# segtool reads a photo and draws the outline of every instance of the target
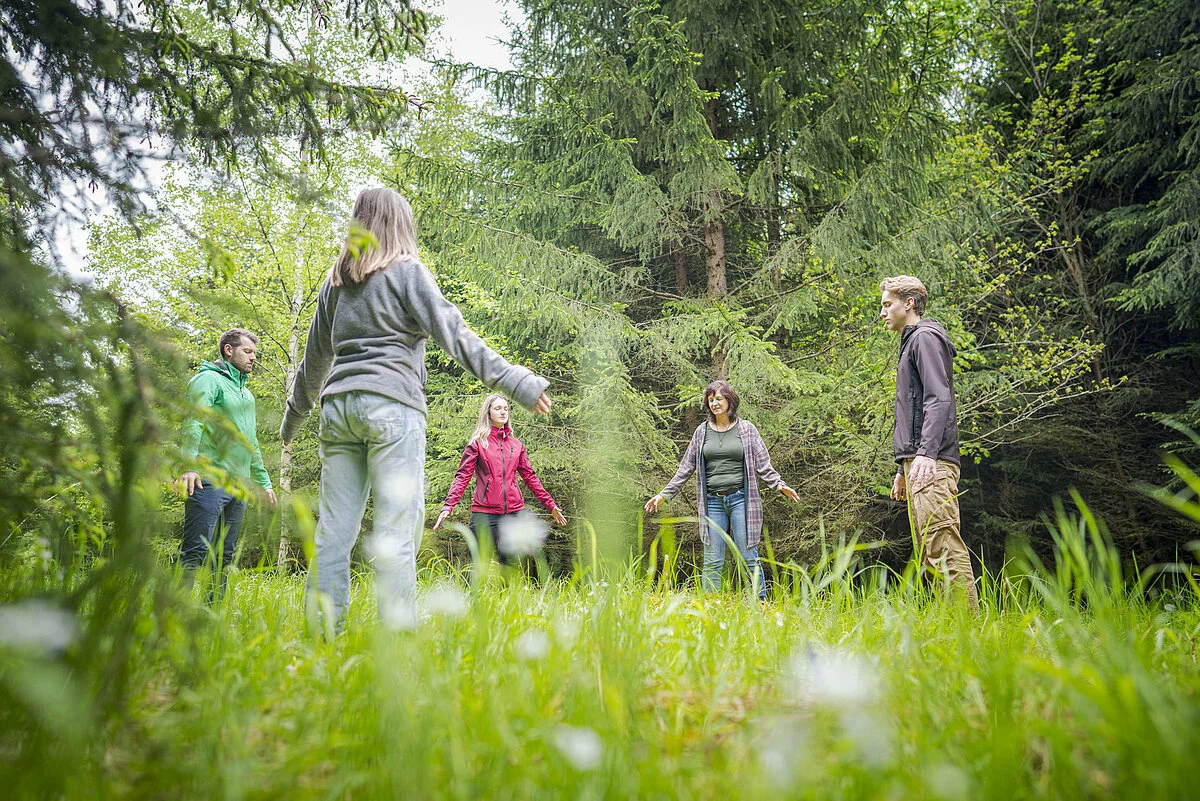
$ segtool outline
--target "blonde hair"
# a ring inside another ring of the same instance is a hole
[[[925,286],[918,278],[907,275],[900,275],[886,278],[880,284],[880,291],[885,292],[891,291],[903,300],[909,298],[913,298],[913,312],[918,315],[924,314],[928,297],[928,292]]]
[[[489,443],[490,431],[492,427],[490,416],[492,406],[498,400],[507,400],[502,394],[494,393],[486,397],[481,407],[476,428],[468,442],[468,446],[473,443],[477,443],[480,448],[486,449]]]
[[[353,208],[350,229],[340,254],[331,270],[330,281],[335,286],[360,283],[373,273],[385,269],[397,261],[418,259],[415,223],[410,205],[404,197],[394,190],[386,187],[364,189],[357,197]]]

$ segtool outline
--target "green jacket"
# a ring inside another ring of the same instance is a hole
[[[184,426],[183,458],[204,477],[211,474],[210,465],[225,471],[232,477],[250,477],[264,489],[272,489],[272,483],[264,465],[257,439],[255,399],[246,386],[248,377],[226,361],[220,360],[214,363],[203,360],[198,374],[187,385],[191,401],[198,407],[207,407],[232,422],[240,437],[217,422],[192,418]]]

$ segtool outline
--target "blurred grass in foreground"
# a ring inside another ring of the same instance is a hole
[[[422,625],[414,632],[390,632],[377,627],[368,578],[356,583],[347,634],[329,643],[305,634],[301,579],[245,569],[235,575],[225,607],[214,613],[171,595],[169,577],[158,576],[130,595],[139,645],[127,657],[128,704],[105,716],[90,703],[108,666],[85,660],[100,627],[30,601],[5,607],[6,644],[0,652],[0,781],[15,797],[219,799],[306,798],[1195,798],[1194,758],[1200,751],[1200,607],[1191,568],[1176,570],[1176,584],[1149,601],[1142,575],[1126,575],[1100,524],[1079,499],[1050,523],[1057,558],[1044,566],[1030,556],[983,580],[984,618],[978,621],[905,575],[880,583],[878,570],[860,571],[852,548],[839,549],[764,606],[739,593],[710,596],[670,588],[640,565],[598,580],[582,567],[571,580],[535,585],[495,571],[469,583],[443,563],[425,569],[422,586]],[[21,597],[20,578],[3,577],[5,597]],[[28,637],[13,639],[14,610],[24,615]]]

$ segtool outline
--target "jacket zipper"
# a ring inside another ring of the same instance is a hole
[[[503,513],[507,515],[507,492],[506,469],[506,452],[503,446],[503,441],[501,444],[501,471],[502,489]]]
[[[909,382],[908,394],[910,405],[910,434],[909,449],[915,453],[919,445],[920,433],[920,424],[923,417],[923,410],[920,406],[923,398],[917,394],[917,383],[912,380],[918,374],[911,362],[913,358],[911,352],[907,353],[909,359],[905,360],[905,351],[902,349],[900,364],[901,369],[907,361],[908,366]]]

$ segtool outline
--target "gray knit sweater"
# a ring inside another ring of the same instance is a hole
[[[334,287],[327,278],[320,291],[305,350],[287,406],[280,432],[283,442],[290,442],[320,398],[356,390],[381,394],[425,413],[425,344],[430,335],[458,363],[492,389],[503,393],[530,409],[548,386],[548,380],[509,362],[489,348],[467,325],[460,311],[443,296],[428,268],[417,261],[399,262],[372,274],[360,284]]]

